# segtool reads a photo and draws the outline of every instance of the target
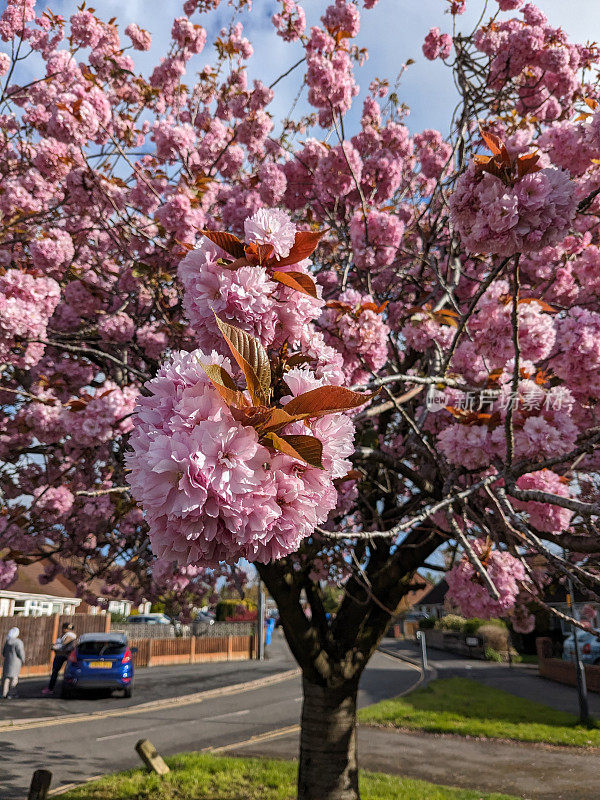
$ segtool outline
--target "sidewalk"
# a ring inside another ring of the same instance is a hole
[[[446,651],[428,648],[428,658],[430,665],[436,669],[438,678],[459,676],[475,680],[487,686],[503,690],[520,697],[541,703],[558,710],[578,714],[578,697],[576,688],[550,681],[539,676],[537,668],[530,665],[510,665],[464,658]],[[391,639],[383,639],[382,645],[385,649],[408,657],[412,660],[420,659],[420,646],[408,641]],[[600,695],[592,692],[588,693],[590,713],[600,718]]]
[[[502,792],[527,800],[591,800],[599,795],[597,787],[600,770],[600,754],[572,748],[561,748],[468,739],[464,737],[399,732],[360,725],[358,733],[359,765],[366,769],[417,778],[440,784],[489,792]],[[298,754],[298,734],[294,733],[227,749],[224,755],[255,756],[285,759],[296,759]]]

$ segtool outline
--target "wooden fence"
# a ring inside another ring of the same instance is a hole
[[[138,652],[134,654],[134,664],[139,667],[178,664],[190,664],[203,662],[249,660],[257,655],[257,635],[228,635],[214,637],[206,636],[165,639],[129,638],[130,647],[138,647]],[[110,631],[110,615],[59,615],[30,617],[16,616],[0,617],[0,649],[10,628],[14,626],[18,627],[25,647],[26,662],[21,672],[21,677],[46,675],[50,673],[53,654],[50,647],[59,636],[63,622],[72,622],[77,634]]]
[[[137,651],[134,655],[134,664],[139,667],[178,664],[189,664],[214,661],[236,661],[253,659],[257,651],[256,636],[236,636],[208,637],[204,636],[169,639],[129,639],[130,647],[136,647]]]
[[[55,614],[51,616],[28,617],[20,616],[0,617],[0,645],[4,643],[9,629],[15,626],[20,629],[20,637],[23,641],[26,655],[26,662],[21,672],[21,677],[49,674],[53,655],[50,647],[60,634],[62,624],[66,622],[73,623],[76,633],[80,634],[90,632],[102,632],[110,630],[110,615],[86,615],[82,614],[70,615]]]

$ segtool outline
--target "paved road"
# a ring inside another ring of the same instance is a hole
[[[560,684],[540,677],[536,667],[532,665],[509,665],[464,658],[445,651],[428,648],[428,656],[429,664],[434,667],[439,678],[458,676],[471,678],[486,685],[509,692],[517,696],[530,699],[563,711],[578,714],[578,701],[576,688]],[[415,643],[389,639],[382,642],[385,649],[419,661],[420,649]],[[588,696],[590,712],[600,719],[600,694],[590,692]]]
[[[299,676],[269,686],[231,695],[211,698],[185,705],[170,704],[155,711],[124,707],[118,716],[96,717],[90,721],[65,720],[58,723],[52,718],[23,730],[0,730],[0,800],[24,797],[33,769],[44,766],[54,772],[53,786],[84,780],[92,776],[134,766],[139,762],[133,748],[139,738],[147,736],[163,754],[221,746],[243,741],[273,730],[298,724],[301,705],[301,685]],[[407,690],[419,678],[419,673],[403,661],[377,653],[362,678],[359,704],[365,705]],[[255,673],[246,673],[240,664],[237,681],[256,678]],[[204,664],[195,668],[201,673]]]
[[[144,668],[136,671],[134,693],[130,700],[104,692],[90,692],[70,700],[62,700],[59,695],[47,697],[40,693],[47,684],[47,679],[32,678],[21,681],[18,687],[19,698],[0,703],[0,723],[7,721],[95,712],[118,708],[127,708],[158,699],[175,697],[218,688],[236,683],[262,678],[297,666],[285,643],[281,632],[277,631],[272,643],[267,649],[268,658],[264,661],[206,663],[202,664]]]

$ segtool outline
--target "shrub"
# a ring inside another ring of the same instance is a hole
[[[485,625],[487,626],[492,625],[502,629],[507,630],[507,625],[503,620],[499,619],[470,618],[465,621],[463,628],[463,633],[467,636],[472,636],[476,635],[481,627]]]
[[[453,614],[448,614],[437,622],[435,627],[436,627],[442,630],[446,630],[462,632],[466,621],[463,617]]]
[[[492,661],[500,663],[503,661],[502,655],[497,650],[492,647],[486,647],[484,652],[486,660]]]
[[[246,621],[250,619],[256,619],[256,604],[251,600],[243,600],[229,599],[219,601],[216,607],[216,621]]]
[[[509,635],[506,627],[502,627],[492,624],[484,624],[479,627],[477,632],[479,636],[483,638],[484,644],[487,650],[488,647],[497,651],[507,652],[509,648]]]
[[[434,617],[425,617],[419,621],[419,629],[424,630],[428,630],[433,629],[436,625],[437,619]]]

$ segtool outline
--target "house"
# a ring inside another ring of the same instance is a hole
[[[0,616],[40,616],[56,614],[88,614],[115,613],[126,615],[131,614],[132,602],[124,599],[110,599],[108,605],[91,606],[77,596],[75,584],[60,573],[47,583],[41,583],[39,579],[45,574],[46,559],[18,567],[17,579],[7,589],[0,589]],[[89,583],[95,591],[101,592],[101,582],[96,580]],[[143,603],[137,609],[144,614],[149,608],[149,603]]]
[[[418,573],[414,577],[410,586],[410,590],[402,599],[396,610],[396,614],[403,613],[416,609],[422,598],[430,592],[434,586],[433,582],[429,579]]]
[[[445,578],[434,585],[426,592],[425,591],[414,606],[414,610],[439,619],[443,616],[446,609],[445,604],[445,600],[448,589],[448,585]]]
[[[82,602],[80,598],[75,597],[74,586],[63,576],[58,576],[46,585],[40,584],[39,577],[44,574],[44,561],[25,565],[19,565],[16,581],[8,588],[0,590],[0,616],[39,616],[55,614],[72,614],[77,613]]]

